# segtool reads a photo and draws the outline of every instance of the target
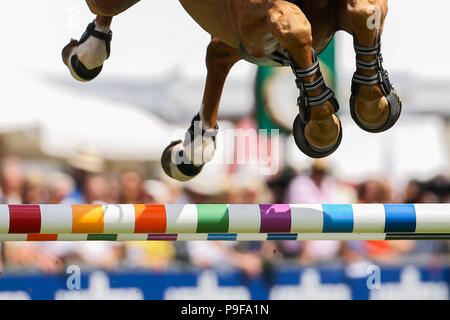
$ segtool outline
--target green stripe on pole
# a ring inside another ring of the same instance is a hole
[[[198,213],[198,218],[197,233],[227,233],[229,228],[229,221],[228,206],[225,204],[203,204],[197,205]]]
[[[90,241],[117,241],[118,234],[88,234],[87,240]]]

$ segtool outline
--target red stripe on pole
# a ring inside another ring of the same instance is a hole
[[[41,225],[41,216],[40,209],[39,205],[9,205],[10,218],[10,222],[9,233],[13,234],[30,233],[40,233]]]
[[[57,241],[58,234],[28,234],[27,237],[27,241]]]
[[[134,205],[135,209],[135,233],[166,233],[166,228],[167,222],[165,206],[163,205]]]

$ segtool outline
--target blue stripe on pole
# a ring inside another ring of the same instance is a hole
[[[212,234],[208,234],[208,236],[207,240],[212,241],[235,241],[237,238],[237,234],[230,234],[214,233]]]
[[[416,217],[415,208],[413,204],[384,204],[386,220],[385,225],[385,232],[415,232],[416,228]]]
[[[324,204],[323,206],[322,204],[323,210],[324,221],[323,226],[323,233],[349,233],[353,232],[354,225],[353,210],[352,205],[348,204],[332,205]]]
[[[297,234],[283,233],[269,233],[267,237],[267,240],[297,240]]]

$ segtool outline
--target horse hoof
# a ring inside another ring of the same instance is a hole
[[[102,69],[103,65],[93,69],[89,69],[78,59],[78,55],[76,53],[79,43],[77,40],[72,39],[62,50],[62,60],[69,70],[73,78],[81,82],[87,82],[92,80],[97,77],[100,73]]]
[[[293,125],[293,133],[296,144],[301,151],[309,157],[317,159],[326,157],[330,155],[336,151],[340,144],[342,140],[342,125],[338,117],[340,130],[338,138],[335,144],[329,148],[324,150],[320,150],[313,147],[309,144],[306,138],[304,133],[306,125],[306,122],[304,122],[300,115],[297,115]]]
[[[386,98],[388,102],[390,110],[389,116],[383,125],[378,128],[370,128],[364,125],[358,118],[356,114],[355,108],[357,97],[352,94],[350,101],[350,110],[352,118],[357,125],[362,129],[367,132],[374,133],[380,133],[388,130],[396,124],[400,117],[402,110],[402,102],[397,92],[391,87],[391,92]]]
[[[62,59],[65,65],[68,66],[69,64],[69,59],[73,51],[74,50],[75,50],[79,43],[78,40],[72,39],[71,39],[69,43],[63,48],[61,55],[62,55]]]
[[[176,180],[183,182],[190,180],[196,176],[200,173],[204,165],[196,166],[189,162],[184,155],[182,141],[178,140],[171,143],[163,152],[161,159],[161,164],[164,171],[168,176]]]

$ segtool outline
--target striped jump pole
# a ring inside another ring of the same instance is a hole
[[[22,241],[55,240],[59,241],[112,240],[118,241],[137,240],[238,240],[252,241],[273,240],[303,240],[326,239],[349,240],[432,239],[448,239],[450,234],[450,204],[307,204],[214,204],[124,205],[118,204],[96,205],[0,205],[0,236],[3,241]]]
[[[450,240],[450,233],[391,233],[387,234],[373,233],[269,233],[246,233],[234,234],[230,233],[218,234],[212,234],[192,233],[190,234],[0,234],[0,242],[5,241],[11,242],[14,241],[108,241],[271,241],[292,240],[296,241],[319,240],[337,240],[344,241],[369,240]]]

